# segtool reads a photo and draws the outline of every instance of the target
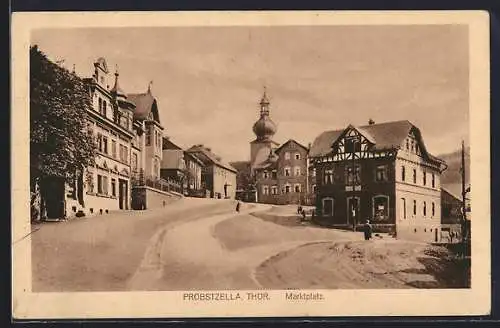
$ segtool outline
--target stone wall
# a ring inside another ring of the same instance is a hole
[[[132,208],[135,210],[139,210],[157,208],[165,206],[169,204],[178,200],[183,197],[181,194],[172,191],[168,192],[163,191],[159,190],[149,187],[145,186],[135,187],[132,190]]]

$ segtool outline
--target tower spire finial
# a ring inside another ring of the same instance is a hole
[[[147,93],[151,93],[151,87],[153,83],[153,80],[151,80],[148,84],[148,88]]]
[[[267,94],[267,87],[268,86],[264,85],[263,95],[261,99],[260,104],[261,109],[260,112],[261,116],[268,115],[269,115],[269,107],[270,103]]]

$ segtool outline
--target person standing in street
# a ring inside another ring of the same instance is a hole
[[[369,220],[366,220],[366,222],[364,228],[364,236],[365,240],[369,240],[371,239],[372,231],[372,225],[371,225]]]
[[[236,208],[236,212],[238,212],[239,214],[240,210],[241,204],[239,200],[237,202]]]

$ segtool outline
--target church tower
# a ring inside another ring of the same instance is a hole
[[[277,125],[271,120],[269,108],[270,102],[267,95],[266,88],[264,88],[264,92],[260,102],[260,117],[253,126],[253,131],[257,138],[250,143],[251,152],[250,163],[250,167],[252,172],[257,165],[267,160],[272,152],[273,151],[273,147],[279,145],[271,139],[277,131]]]

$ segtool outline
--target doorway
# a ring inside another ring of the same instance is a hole
[[[61,219],[65,217],[65,183],[64,179],[60,178],[46,178],[41,186],[41,191],[46,203],[46,212],[47,218],[52,219]]]
[[[360,202],[359,197],[349,197],[347,200],[347,224],[354,225],[352,224],[357,225],[359,222]]]
[[[128,210],[128,183],[126,180],[120,179],[119,180],[118,196],[119,200],[119,209],[124,210],[122,209]]]

